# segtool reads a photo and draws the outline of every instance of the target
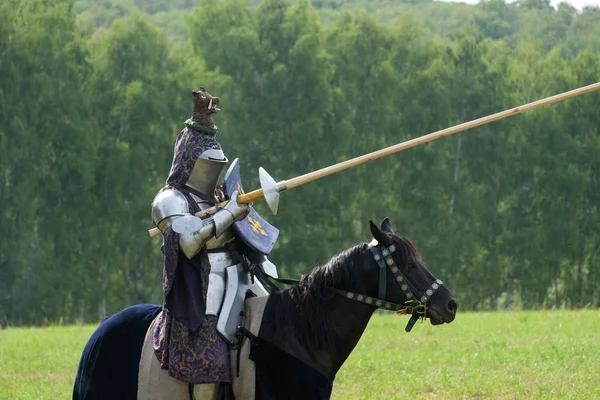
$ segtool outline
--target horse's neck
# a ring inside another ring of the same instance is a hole
[[[263,337],[290,354],[315,368],[330,379],[334,378],[336,374],[358,343],[374,311],[373,307],[362,303],[350,300],[336,293],[331,299],[322,302],[319,307],[318,318],[328,322],[327,337],[325,338],[328,345],[321,345],[317,348],[308,348],[303,345],[301,338],[304,333],[315,331],[315,325],[309,321],[300,326],[283,326],[272,320],[275,325],[272,330],[261,330],[261,337],[263,332],[269,337]],[[367,294],[366,287],[347,287],[346,290]],[[280,310],[277,312],[298,312],[297,308],[288,310]],[[367,286],[366,281],[361,280],[360,286]]]
[[[366,305],[358,302],[350,301],[340,296],[336,301],[336,307],[329,312],[329,317],[332,322],[333,347],[329,350],[329,361],[327,366],[329,373],[329,377],[333,377],[342,366],[358,343],[363,334],[374,311],[372,307]]]
[[[330,370],[331,376],[335,375],[349,356],[361,338],[375,310],[373,307],[356,301],[350,300],[342,296],[338,295],[331,304],[331,309],[327,312],[332,323],[333,329],[335,336],[333,343],[335,343]],[[360,266],[362,273],[367,273],[358,281],[358,287],[350,288],[346,288],[346,290],[371,296],[376,296],[372,291],[376,284],[371,273],[365,271],[371,270],[370,264],[375,264],[370,252],[365,246],[365,252],[361,254]]]

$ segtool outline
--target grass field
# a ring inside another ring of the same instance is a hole
[[[359,344],[337,376],[334,386],[333,399],[600,399],[600,311],[541,311],[536,312],[486,313],[460,313],[453,324],[434,327],[428,323],[416,325],[411,333],[405,334],[404,327],[408,318],[391,315],[375,315]],[[69,399],[73,380],[81,350],[94,327],[90,326],[78,327],[10,328],[0,332],[0,399]]]

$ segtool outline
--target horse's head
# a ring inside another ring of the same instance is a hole
[[[422,315],[430,318],[433,325],[449,323],[454,320],[458,305],[455,297],[445,286],[428,271],[415,248],[408,240],[395,234],[389,221],[385,218],[380,229],[370,221],[371,231],[376,242],[359,244],[337,254],[326,264],[315,267],[296,284],[283,291],[275,291],[270,294],[260,329],[261,337],[298,358],[319,371],[329,379],[333,379],[360,339],[375,309],[395,311],[401,314],[412,314],[406,330],[410,329]]]
[[[418,252],[409,240],[394,233],[390,221],[386,218],[379,229],[371,220],[370,228],[377,245],[373,248],[377,249],[374,256],[382,267],[386,263],[386,301],[401,304],[415,300],[426,304],[426,317],[430,318],[431,324],[436,325],[453,322],[457,311],[458,303],[454,295],[450,290],[431,274],[420,257]]]

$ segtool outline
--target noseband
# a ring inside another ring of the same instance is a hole
[[[371,305],[375,305],[377,308],[391,311],[395,311],[399,315],[412,315],[405,329],[406,332],[410,332],[412,328],[419,319],[426,319],[427,302],[438,288],[442,287],[443,282],[429,274],[434,281],[428,289],[423,293],[416,289],[402,272],[393,259],[392,255],[396,250],[396,246],[393,244],[388,247],[381,245],[374,246],[370,245],[369,248],[372,253],[375,260],[380,268],[379,279],[379,291],[378,298],[374,298],[361,294],[339,290],[335,290],[340,294],[350,299]],[[386,296],[387,276],[386,265],[390,269],[407,300],[404,305],[389,302],[385,300]]]

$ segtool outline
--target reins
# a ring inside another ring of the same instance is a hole
[[[423,293],[416,289],[412,284],[402,273],[393,259],[392,255],[396,250],[396,246],[393,244],[388,247],[381,245],[369,245],[369,248],[380,269],[379,276],[379,288],[378,299],[362,294],[338,289],[334,289],[336,293],[349,299],[373,306],[379,309],[390,311],[396,311],[397,315],[412,315],[405,329],[409,333],[419,319],[426,320],[427,302],[438,288],[442,286],[443,282],[430,275],[434,281],[428,289]],[[385,300],[387,284],[387,268],[390,269],[407,300],[404,304],[398,304]],[[298,280],[278,278],[274,278],[266,274],[259,268],[253,268],[252,272],[259,276],[260,280],[267,283],[270,289],[279,292],[279,288],[271,281],[275,281],[289,285],[309,286],[309,282],[303,279]]]

